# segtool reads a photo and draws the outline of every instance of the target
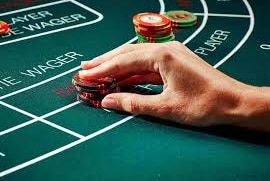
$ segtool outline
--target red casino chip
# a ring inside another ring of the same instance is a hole
[[[75,85],[76,90],[80,93],[82,92],[96,94],[100,94],[102,95],[112,93],[117,89],[118,89],[117,85],[115,84],[114,83],[113,87],[108,88],[104,89],[89,89],[84,87],[76,86]]]
[[[10,32],[10,28],[9,24],[5,23],[7,22],[1,21],[0,22],[0,36],[2,36],[8,34]]]
[[[79,77],[79,72],[72,77],[72,82],[74,86],[76,86],[88,89],[95,89],[93,90],[100,89],[107,89],[111,88],[111,86],[115,81],[115,79],[111,77],[107,77],[98,79],[83,79]]]
[[[89,99],[85,97],[83,97],[85,96],[81,94],[77,94],[77,100],[87,105],[95,107],[102,107],[101,102],[103,101],[101,100],[95,100]]]
[[[139,13],[141,14],[137,14],[133,17],[133,21],[134,25],[139,26],[137,27],[154,28],[160,28],[168,26],[171,22],[168,18],[160,14],[154,13]]]
[[[172,32],[172,28],[170,27],[169,29],[158,31],[152,31],[139,29],[136,27],[135,26],[135,30],[138,34],[149,37],[161,37],[170,35]]]

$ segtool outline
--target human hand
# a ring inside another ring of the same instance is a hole
[[[159,44],[130,44],[122,46],[105,54],[86,62],[82,62],[81,67],[83,70],[79,72],[80,76],[85,79],[93,77],[99,78],[111,75],[120,79],[122,85],[129,84],[163,84],[164,88],[162,93],[157,95],[143,95],[131,93],[115,93],[107,95],[102,102],[102,107],[124,111],[136,114],[144,114],[171,120],[179,123],[197,126],[205,126],[217,124],[230,124],[235,117],[234,112],[240,103],[242,92],[247,85],[239,82],[225,75],[208,64],[182,44],[177,41]]]

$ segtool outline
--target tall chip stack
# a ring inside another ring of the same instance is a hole
[[[135,31],[138,38],[138,43],[161,43],[166,42],[173,41],[175,38],[174,34],[172,30],[171,21],[165,16],[160,14],[154,13],[139,13],[141,14],[136,14],[133,18],[133,22]]]

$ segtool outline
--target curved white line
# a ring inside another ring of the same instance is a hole
[[[240,49],[247,40],[251,34],[254,28],[255,23],[255,19],[253,11],[248,1],[247,0],[243,0],[243,1],[245,4],[248,10],[250,17],[250,24],[249,28],[247,32],[243,38],[239,43],[232,51],[216,64],[212,67],[217,68],[223,64],[232,56]]]
[[[226,17],[241,18],[250,18],[250,15],[246,15],[236,14],[225,14],[213,13],[209,13],[208,16],[211,17],[209,16],[218,17]],[[202,16],[205,14],[203,13],[193,13],[198,16]]]
[[[165,11],[165,5],[164,0],[159,0],[160,6],[160,12],[162,15]]]
[[[97,17],[98,18],[92,21],[79,24],[62,28],[57,29],[41,33],[35,34],[28,36],[11,40],[2,42],[1,41],[0,46],[5,45],[12,43],[19,42],[25,40],[26,40],[51,34],[64,31],[81,27],[89,25],[94,24],[102,20],[104,17],[102,14],[97,11],[82,4],[74,0],[61,0],[63,1],[52,2],[54,3],[49,3],[37,6],[29,7],[31,8],[26,8],[22,10],[14,11],[2,14],[11,14],[19,12],[26,11],[43,7],[53,6],[52,5],[68,2],[69,2],[73,3],[82,8],[96,15]]]
[[[200,0],[202,4],[204,12],[204,15],[202,23],[200,27],[189,37],[183,42],[183,44],[187,44],[188,43],[200,33],[204,28],[207,22],[208,18],[208,8],[206,3],[205,0]]]

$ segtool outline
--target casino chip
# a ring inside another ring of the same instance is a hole
[[[88,89],[98,90],[103,89],[110,88],[111,84],[112,86],[114,82],[115,84],[115,79],[111,78],[112,77],[108,77],[97,79],[87,79],[89,80],[82,79],[80,78],[78,73],[74,75],[72,81],[73,85]]]
[[[115,79],[111,77],[107,77],[98,79],[89,79],[85,80],[80,78],[78,73],[76,73],[72,78],[72,83],[75,87],[78,93],[77,94],[77,100],[87,105],[95,107],[102,107],[101,103],[103,98],[107,95],[111,93],[121,92],[120,91],[120,90]]]
[[[191,27],[197,25],[197,16],[190,12],[181,10],[172,10],[174,11],[169,11],[165,13],[165,17],[166,16],[170,19],[173,28],[184,28]]]
[[[1,21],[0,22],[0,36],[2,36],[8,34],[10,32],[10,28],[9,24],[5,23],[7,22]]]
[[[171,22],[167,17],[160,14],[154,13],[141,13],[134,16],[133,17],[133,22],[135,31],[138,39],[138,43],[161,43],[166,42],[173,41],[175,38],[174,34],[172,30]]]

